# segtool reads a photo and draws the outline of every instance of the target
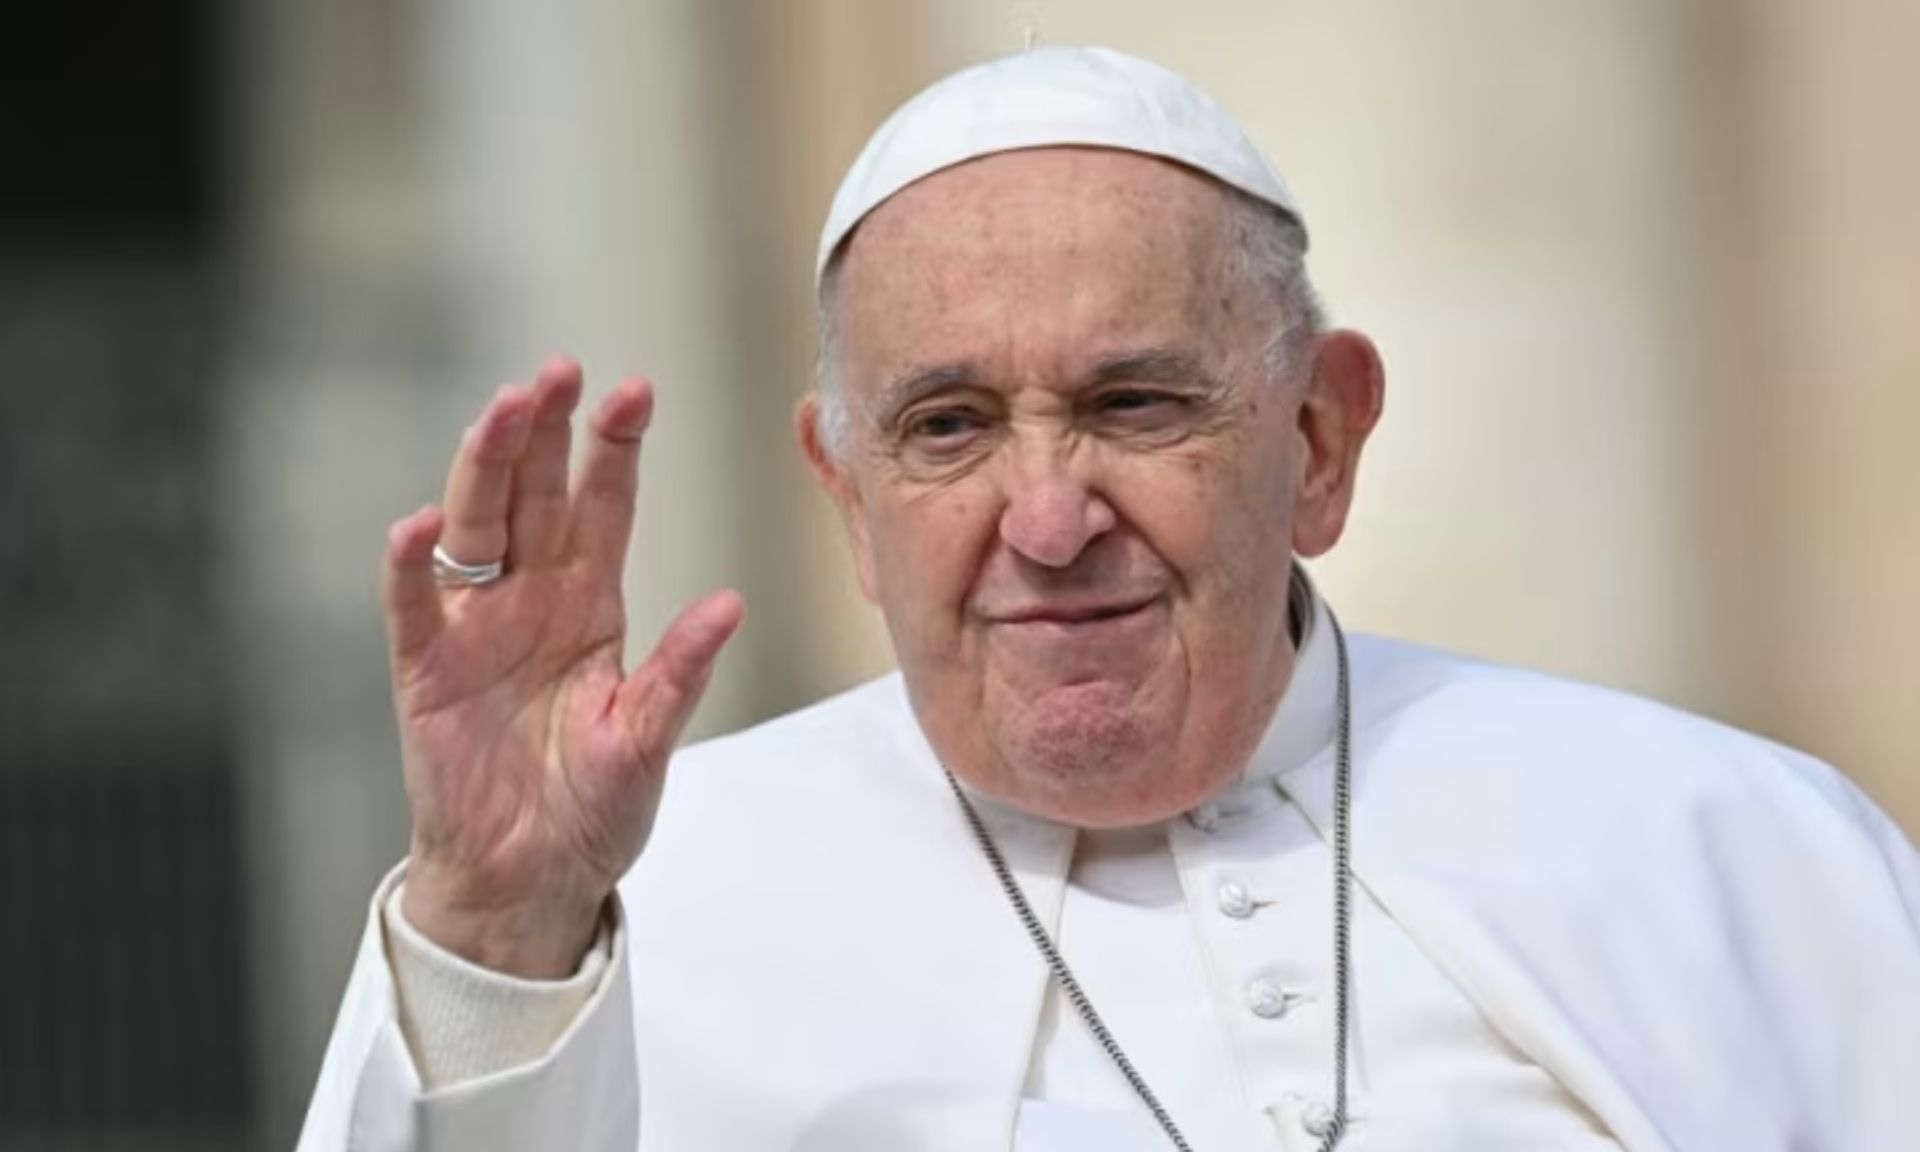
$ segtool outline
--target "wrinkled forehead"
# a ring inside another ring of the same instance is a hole
[[[1077,147],[1038,149],[994,155],[955,166],[908,187],[874,210],[856,229],[842,253],[837,279],[842,340],[866,352],[888,357],[903,342],[966,336],[970,327],[998,330],[1048,319],[1071,325],[1085,339],[1102,338],[1105,328],[1201,321],[1222,295],[1218,288],[1227,267],[1226,193],[1217,181],[1173,162],[1115,150]]]

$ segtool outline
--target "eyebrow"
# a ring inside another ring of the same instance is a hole
[[[1117,354],[1101,360],[1089,375],[1088,384],[1095,386],[1116,382],[1127,382],[1157,384],[1200,383],[1209,386],[1216,384],[1213,376],[1208,372],[1195,352],[1178,346],[1161,346]]]

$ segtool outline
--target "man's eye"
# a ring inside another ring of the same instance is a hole
[[[915,416],[907,423],[907,433],[911,439],[938,441],[952,440],[968,434],[982,427],[982,421],[973,413],[956,410],[940,410]]]
[[[1180,401],[1179,397],[1166,393],[1128,389],[1103,394],[1098,401],[1098,409],[1104,412],[1124,413],[1144,411],[1177,405]]]

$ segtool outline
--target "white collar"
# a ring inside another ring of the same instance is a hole
[[[1263,736],[1236,787],[1255,782],[1268,783],[1310,761],[1335,740],[1338,717],[1338,652],[1330,611],[1302,567],[1295,564],[1291,581],[1291,598],[1297,617],[1303,621],[1303,632],[1288,685]]]

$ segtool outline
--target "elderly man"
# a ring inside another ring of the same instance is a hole
[[[1306,233],[1289,191],[1225,114],[1172,73],[1110,51],[1045,49],[986,64],[936,84],[881,128],[845,180],[821,240],[822,380],[796,418],[804,454],[843,514],[863,590],[884,611],[902,671],[801,712],[677,755],[668,754],[743,606],[722,592],[684,612],[637,671],[623,673],[621,584],[650,389],[629,381],[602,402],[571,486],[567,458],[580,372],[561,362],[492,401],[459,447],[444,502],[392,529],[385,588],[413,845],[379,892],[301,1143],[310,1152],[405,1149],[1302,1149],[1701,1152],[1920,1149],[1920,864],[1891,824],[1833,771],[1799,754],[1642,701],[1376,639],[1347,638],[1298,565],[1341,537],[1361,451],[1383,403],[1380,360],[1362,335],[1324,329],[1302,262]]]

